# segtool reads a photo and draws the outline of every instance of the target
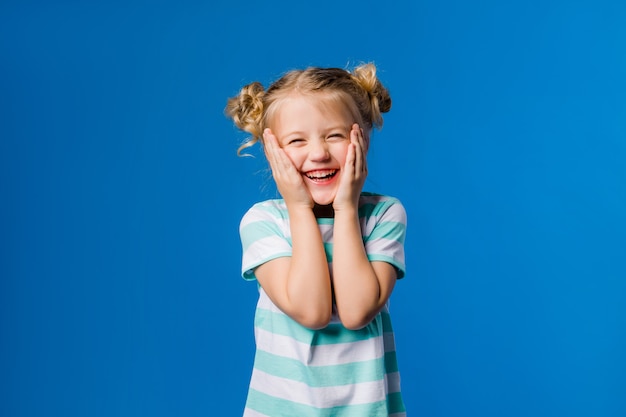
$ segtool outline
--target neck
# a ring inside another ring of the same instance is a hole
[[[313,211],[316,218],[333,218],[334,216],[334,210],[332,204],[326,205],[321,205],[315,204]]]

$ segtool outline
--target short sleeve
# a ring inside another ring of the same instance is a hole
[[[292,248],[286,212],[278,202],[272,202],[258,203],[248,210],[241,220],[239,229],[242,246],[242,277],[247,280],[255,280],[254,268],[273,259],[292,255]]]
[[[369,261],[382,261],[387,262],[395,267],[398,272],[398,278],[404,278],[406,271],[404,246],[406,234],[407,216],[404,207],[399,200],[389,197],[381,197],[375,204],[363,204],[362,209],[367,213],[363,218],[362,226],[365,248]]]

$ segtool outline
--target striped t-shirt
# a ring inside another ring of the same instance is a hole
[[[364,328],[351,331],[342,325],[334,309],[330,324],[322,329],[314,330],[304,327],[283,313],[259,286],[260,294],[255,315],[256,354],[244,413],[244,417],[381,417],[406,415],[400,389],[400,382],[392,327],[387,306]],[[407,213],[396,198],[362,192],[359,205],[359,215],[364,245],[370,261],[385,261],[394,266],[400,279],[405,275],[404,246]],[[256,267],[278,257],[291,256],[292,250],[288,215],[284,200],[276,199],[255,204],[243,217],[240,228],[243,250],[242,275],[247,280],[255,279],[254,271]],[[322,235],[329,267],[332,272],[333,218],[318,218],[318,224]]]

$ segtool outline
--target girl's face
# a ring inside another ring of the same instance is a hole
[[[328,205],[333,202],[337,191],[344,166],[350,141],[350,132],[353,124],[358,121],[353,117],[348,107],[341,104],[335,100],[324,100],[324,95],[316,94],[311,96],[293,95],[282,100],[272,120],[271,128],[279,143],[300,174],[315,203],[319,205]]]

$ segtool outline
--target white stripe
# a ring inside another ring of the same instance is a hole
[[[394,333],[388,332],[383,334],[384,340],[385,352],[393,352],[396,350],[395,347],[395,342]]]
[[[286,240],[279,238],[276,236],[272,236],[254,241],[243,253],[242,258],[242,274],[252,270],[267,260],[275,258],[278,256],[290,256],[292,251],[291,247]]]
[[[371,382],[328,387],[310,387],[303,383],[270,375],[261,371],[254,369],[250,387],[258,391],[270,396],[319,408],[327,408],[339,406],[365,404],[386,400],[386,395],[384,387],[384,381],[380,380]]]
[[[288,336],[275,334],[262,329],[256,329],[256,337],[257,349],[291,359],[297,360],[303,364],[309,366],[322,366],[339,365],[372,360],[380,358],[384,355],[382,343],[382,336],[375,337],[364,340],[352,342],[327,345],[318,345],[312,346],[307,343],[300,342]]]
[[[266,200],[266,201],[254,204],[244,215],[240,224],[245,226],[256,221],[266,221],[271,218],[277,222],[286,222],[286,218],[282,217],[279,213],[286,211],[286,206],[279,201],[275,200]]]
[[[383,236],[375,239],[371,239],[366,242],[366,249],[371,249],[376,253],[385,253],[389,256],[399,251],[397,250],[403,248],[403,244],[394,238]],[[369,250],[367,253],[370,254]]]
[[[267,415],[251,409],[249,408],[245,408],[244,411],[243,417],[272,417]]]
[[[286,240],[278,236],[275,235],[262,238],[255,241],[250,245],[244,254],[244,259],[248,259],[252,257],[252,262],[256,262],[264,259],[277,253],[286,252],[291,252],[292,248]]]
[[[399,392],[401,391],[400,376],[399,372],[395,372],[393,373],[389,373],[386,375],[387,381],[388,393],[394,393]]]
[[[333,224],[332,224],[320,223],[322,224],[318,224],[318,227],[323,236],[326,235],[332,238],[332,233],[334,229],[332,228],[334,228]],[[328,240],[323,240],[326,241]]]
[[[285,315],[285,313],[276,306],[271,300],[267,294],[261,286],[259,289],[259,298],[257,302],[257,308],[270,311],[270,312],[278,314]]]

